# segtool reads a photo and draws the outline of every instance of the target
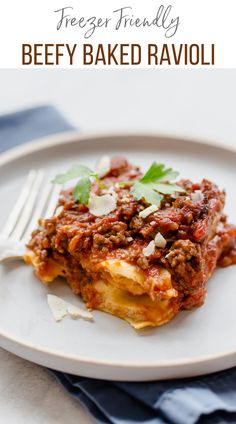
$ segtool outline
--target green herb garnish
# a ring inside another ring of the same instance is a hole
[[[75,187],[72,194],[73,200],[78,201],[83,204],[87,206],[91,189],[91,184],[90,177],[94,177],[97,181],[99,187],[101,187],[101,183],[100,180],[99,175],[86,166],[80,165],[75,165],[66,172],[67,173],[57,175],[52,182],[59,184],[63,184],[71,180],[76,178],[80,178]]]
[[[75,187],[73,191],[73,196],[72,196],[74,201],[78,201],[82,204],[86,205],[88,204],[91,188],[91,182],[89,177],[82,177],[78,182]]]
[[[154,162],[145,174],[139,181],[135,181],[131,189],[131,192],[136,200],[144,199],[148,203],[160,206],[161,201],[163,198],[163,194],[172,194],[176,192],[184,192],[185,190],[181,187],[175,184],[167,183],[167,181],[171,180],[177,177],[180,174],[171,168],[165,168],[165,164],[158,164]]]
[[[144,199],[147,203],[159,206],[164,194],[172,194],[176,192],[184,192],[185,190],[181,187],[175,184],[166,182],[176,178],[180,174],[171,168],[165,168],[165,165],[154,162],[142,178],[136,181],[128,181],[120,182],[120,186],[129,184],[131,186],[131,192],[135,199],[138,200]],[[95,178],[98,184],[99,188],[103,188],[99,175],[86,166],[80,165],[76,165],[71,168],[64,174],[57,175],[52,183],[63,184],[75,178],[79,178],[79,180],[75,186],[72,195],[74,201],[78,201],[86,206],[88,203],[92,185],[91,182],[91,177]]]
[[[53,183],[63,184],[75,178],[80,177],[89,177],[93,176],[97,178],[99,178],[97,173],[96,173],[89,168],[85,166],[81,165],[75,165],[66,172],[67,173],[57,175],[53,181]]]

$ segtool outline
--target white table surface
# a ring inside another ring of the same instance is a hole
[[[56,105],[69,121],[80,128],[83,133],[138,131],[158,132],[212,140],[231,145],[236,145],[236,120],[235,116],[236,82],[236,70],[196,70],[187,71],[113,70],[108,71],[68,70],[0,70],[0,114],[35,105],[49,103]],[[46,370],[0,349],[0,401],[1,421],[5,424],[75,424],[91,424],[95,422],[76,400],[67,395],[61,387]]]

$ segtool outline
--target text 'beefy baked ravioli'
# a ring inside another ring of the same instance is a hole
[[[159,326],[169,321],[182,309],[189,309],[202,305],[206,294],[206,284],[218,264],[224,267],[236,262],[236,228],[229,225],[223,211],[225,195],[215,184],[205,179],[200,183],[194,183],[189,180],[179,180],[173,183],[179,173],[154,162],[143,176],[138,167],[130,164],[125,158],[115,157],[111,159],[103,157],[96,172],[82,165],[73,166],[67,173],[59,175],[55,178],[54,183],[65,185],[71,180],[76,181],[75,185],[69,189],[63,188],[53,216],[39,221],[39,228],[33,232],[25,259],[34,266],[38,277],[45,283],[50,283],[58,276],[64,276],[74,293],[82,297],[88,308],[108,312],[126,320],[137,329],[149,326]]]

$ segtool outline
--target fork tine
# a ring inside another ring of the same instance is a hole
[[[59,195],[61,191],[62,187],[57,185],[54,185],[53,190],[52,189],[50,200],[47,208],[44,215],[45,218],[48,218],[52,216],[54,212],[58,199]]]
[[[18,198],[13,209],[12,210],[1,234],[5,237],[8,238],[12,232],[14,228],[21,213],[28,196],[32,185],[37,175],[36,171],[35,170],[31,170],[28,174],[25,182]]]
[[[43,170],[39,170],[35,179],[31,187],[28,197],[21,214],[11,235],[11,237],[17,240],[20,240],[28,223],[31,216],[34,205],[41,185],[43,180],[44,175],[44,171]]]
[[[51,194],[53,187],[51,182],[51,178],[48,178],[48,179],[43,188],[42,194],[37,203],[37,205],[35,209],[31,219],[28,224],[25,230],[23,235],[22,240],[26,242],[29,238],[33,230],[37,228],[38,220],[41,217],[44,210],[50,200]]]

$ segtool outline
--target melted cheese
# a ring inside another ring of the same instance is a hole
[[[139,329],[149,326],[159,326],[169,321],[177,312],[177,303],[171,299],[177,297],[177,291],[172,287],[171,276],[167,270],[161,267],[156,268],[155,277],[147,276],[144,271],[137,266],[122,260],[115,259],[103,261],[95,266],[91,264],[88,256],[81,264],[91,277],[92,271],[101,277],[93,278],[93,283],[89,282],[80,286],[79,282],[74,285],[70,283],[72,289],[77,295],[81,289],[81,296],[87,302],[87,306],[115,315],[128,321],[134,328]],[[57,276],[61,275],[65,276],[67,270],[63,268],[53,260],[49,260],[43,271],[40,270],[39,261],[34,253],[28,253],[25,257],[26,261],[35,267],[37,276],[43,281],[47,283],[53,281]]]
[[[132,293],[137,294],[142,294],[146,292],[145,281],[145,275],[143,271],[136,266],[128,263],[126,261],[113,259],[115,260],[110,260],[104,261],[100,263],[96,266],[96,271],[100,271],[103,278],[107,280],[112,284],[122,289],[128,290]]]
[[[154,277],[150,276],[148,278],[144,271],[137,266],[129,263],[123,260],[111,259],[113,260],[107,260],[100,263],[94,269],[101,272],[101,277],[106,280],[111,284],[119,288],[138,295],[147,293],[154,300],[159,297],[168,298],[177,297],[177,291],[172,287],[171,274],[167,270],[160,266],[156,266],[156,270],[158,271]]]
[[[99,279],[94,285],[95,290],[99,294],[98,298],[99,300],[96,306],[97,309],[110,313],[126,320],[136,329],[141,329],[148,326],[159,326],[169,321],[176,313],[176,308],[172,305],[170,300],[164,300],[157,302],[153,302],[148,295],[133,295],[124,290],[121,290]]]

